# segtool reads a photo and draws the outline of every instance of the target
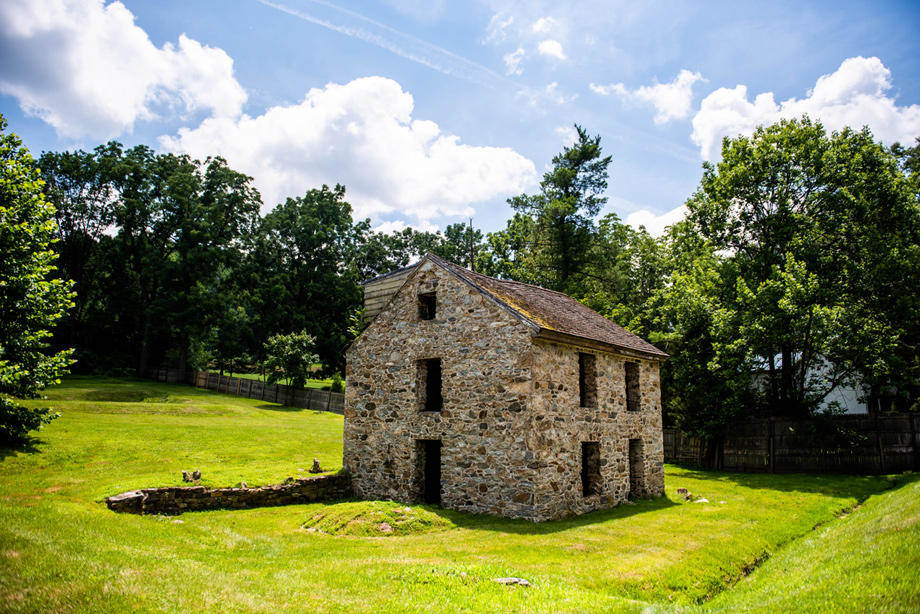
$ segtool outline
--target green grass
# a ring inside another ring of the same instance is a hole
[[[304,386],[306,388],[311,388],[323,390],[330,390],[332,385],[332,378],[326,378],[322,379],[313,379],[307,380]],[[263,374],[257,373],[233,373],[232,377],[264,382]],[[231,377],[230,371],[225,371],[224,377]],[[286,384],[288,381],[283,381],[278,383]],[[210,371],[214,373],[218,373],[214,370]]]
[[[541,524],[447,511],[431,506],[357,501],[248,510],[187,513],[175,519],[113,514],[102,503],[106,496],[140,487],[181,484],[181,469],[200,469],[208,485],[263,484],[302,474],[316,456],[327,471],[340,468],[342,417],[173,385],[134,380],[70,378],[47,394],[64,416],[42,431],[29,448],[0,453],[0,611],[103,611],[135,609],[146,611],[471,612],[562,612],[696,609],[701,604],[730,611],[768,600],[771,587],[790,600],[796,582],[817,585],[815,600],[831,594],[836,611],[910,611],[920,593],[913,583],[893,581],[894,571],[883,566],[866,575],[865,585],[848,582],[864,570],[856,561],[835,563],[844,577],[834,589],[819,580],[825,565],[808,550],[786,564],[787,578],[768,570],[787,554],[815,539],[827,540],[819,552],[864,539],[889,544],[877,556],[895,568],[917,562],[916,506],[901,508],[904,493],[917,499],[916,483],[882,494],[892,483],[883,477],[724,474],[666,467],[667,496],[561,521]],[[504,575],[526,578],[532,587],[506,587],[491,580]],[[680,486],[708,499],[710,503],[687,503],[675,495]],[[850,590],[857,585],[866,595],[886,594],[882,609]],[[865,503],[843,521],[834,518],[860,502]],[[870,512],[886,522],[858,521]],[[846,526],[857,526],[850,535],[831,532]],[[746,579],[746,573],[767,557],[769,561]],[[815,558],[811,568],[799,562]]]
[[[899,476],[900,488],[870,497],[859,509],[819,529],[781,551],[763,565],[756,574],[740,583],[738,587],[719,596],[710,605],[715,609],[727,612],[838,612],[843,611],[920,612],[920,590],[917,586],[920,569],[920,475]]]
[[[412,535],[456,528],[455,524],[435,510],[388,501],[348,501],[323,506],[302,525],[309,532],[317,532],[329,535],[344,536],[377,537]]]

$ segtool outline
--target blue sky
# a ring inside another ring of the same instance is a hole
[[[475,225],[489,231],[501,228],[510,214],[505,198],[534,190],[551,157],[570,141],[575,122],[601,137],[606,152],[613,155],[607,208],[634,225],[644,224],[655,234],[682,215],[681,205],[699,183],[702,161],[716,159],[722,136],[750,133],[756,125],[807,112],[830,128],[868,125],[880,140],[910,142],[920,134],[920,6],[915,2],[548,2],[387,0],[375,3],[338,0],[176,0],[105,2],[98,0],[6,0],[0,4],[0,111],[33,152],[93,147],[110,139],[199,156],[224,155],[233,167],[253,176],[268,210],[281,200],[325,183],[343,183],[357,217],[371,217],[377,228],[438,228],[473,217]]]

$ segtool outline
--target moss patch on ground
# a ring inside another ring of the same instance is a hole
[[[452,529],[456,525],[446,518],[421,505],[407,505],[390,501],[355,501],[326,505],[304,523],[303,527],[307,532],[339,536],[380,537],[390,537],[421,534]]]

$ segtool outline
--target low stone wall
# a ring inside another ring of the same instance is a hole
[[[107,506],[113,511],[140,514],[178,514],[188,511],[198,511],[218,509],[238,509],[308,503],[346,498],[353,496],[350,476],[344,473],[339,474],[300,478],[289,483],[250,488],[210,488],[202,486],[151,488],[126,492],[106,499]]]

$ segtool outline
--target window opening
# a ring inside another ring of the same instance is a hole
[[[443,407],[441,358],[432,358],[418,361],[418,369],[417,386],[419,411],[440,412]]]
[[[579,353],[579,407],[592,408],[596,407],[596,399],[597,395],[596,386],[596,358],[593,354]]]
[[[420,320],[435,320],[437,303],[436,298],[436,293],[432,293],[418,294],[418,311]]]
[[[641,496],[645,494],[645,473],[644,450],[644,443],[642,439],[630,439],[628,448],[629,460],[629,483],[630,487],[629,492],[629,496]]]
[[[582,442],[581,447],[581,475],[583,496],[586,497],[600,493],[600,484],[601,480],[600,471],[600,453],[599,442]]]
[[[639,364],[634,362],[625,362],[626,405],[627,411],[639,411],[640,407]]]

